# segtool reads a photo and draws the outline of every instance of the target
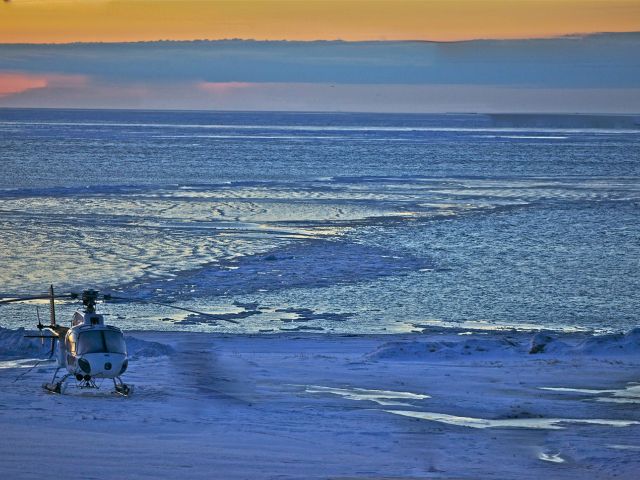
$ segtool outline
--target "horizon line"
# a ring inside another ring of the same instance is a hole
[[[111,45],[134,44],[165,43],[208,43],[225,42],[284,43],[299,44],[322,43],[362,44],[375,43],[404,43],[455,44],[479,42],[505,42],[583,39],[591,37],[608,36],[640,35],[640,30],[632,30],[628,31],[601,31],[585,33],[571,33],[559,35],[545,36],[515,37],[482,37],[466,39],[452,40],[406,39],[395,39],[391,40],[379,39],[347,40],[338,38],[334,39],[324,39],[320,38],[309,40],[273,39],[245,38],[241,37],[221,38],[167,39],[140,40],[102,41],[38,42],[0,42],[0,45],[25,46],[55,46],[78,45]]]
[[[640,110],[636,113],[604,112],[562,112],[558,111],[540,112],[510,112],[506,111],[502,112],[485,112],[479,111],[457,112],[453,111],[415,112],[367,111],[327,110],[268,110],[264,109],[250,110],[240,109],[236,110],[232,109],[178,109],[156,108],[112,108],[106,107],[96,108],[74,107],[16,107],[0,106],[0,111],[7,110],[63,110],[88,111],[163,112],[183,112],[220,113],[281,113],[302,114],[306,113],[313,114],[352,114],[375,115],[476,115],[547,115],[570,116],[596,116],[619,117],[640,117]]]

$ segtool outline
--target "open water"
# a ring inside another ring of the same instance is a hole
[[[204,310],[217,316],[205,317],[148,305],[109,303],[100,308],[111,315],[110,322],[129,329],[180,329],[267,333],[289,330],[350,333],[401,332],[433,325],[481,327],[570,328],[621,331],[637,326],[640,297],[640,128],[568,126],[509,127],[484,115],[413,115],[27,110],[0,110],[0,296],[41,293],[53,282],[58,292],[94,289]],[[33,303],[1,307],[0,326],[31,326],[37,311]],[[64,320],[78,305],[65,302],[58,307]]]

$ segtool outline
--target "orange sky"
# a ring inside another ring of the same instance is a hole
[[[393,40],[404,39],[449,41],[478,38],[521,38],[553,36],[577,33],[640,31],[640,0],[231,0],[12,0],[0,3],[0,43],[60,43],[80,41],[134,41],[168,39],[180,40],[238,38],[304,40],[325,39],[366,40]]]

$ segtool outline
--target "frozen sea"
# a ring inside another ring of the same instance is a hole
[[[61,292],[92,288],[199,309],[217,315],[204,317],[153,306],[110,303],[100,306],[118,326],[128,329],[239,332],[280,332],[401,333],[434,325],[489,329],[505,327],[625,331],[637,326],[640,298],[640,124],[625,125],[545,120],[529,127],[482,115],[412,115],[31,110],[0,109],[0,296],[45,292],[50,282]],[[15,304],[0,309],[0,327],[32,326],[37,306]],[[73,312],[75,304],[61,304],[61,317]]]

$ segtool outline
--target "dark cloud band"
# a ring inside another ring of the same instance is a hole
[[[285,42],[235,41],[155,42],[102,44],[35,45],[0,45],[0,71],[88,76],[113,82],[140,82],[161,83],[181,81],[274,83],[281,82],[392,85],[442,85],[521,86],[529,88],[637,88],[640,84],[640,33],[627,33],[535,40],[474,41],[446,43],[424,42]]]

